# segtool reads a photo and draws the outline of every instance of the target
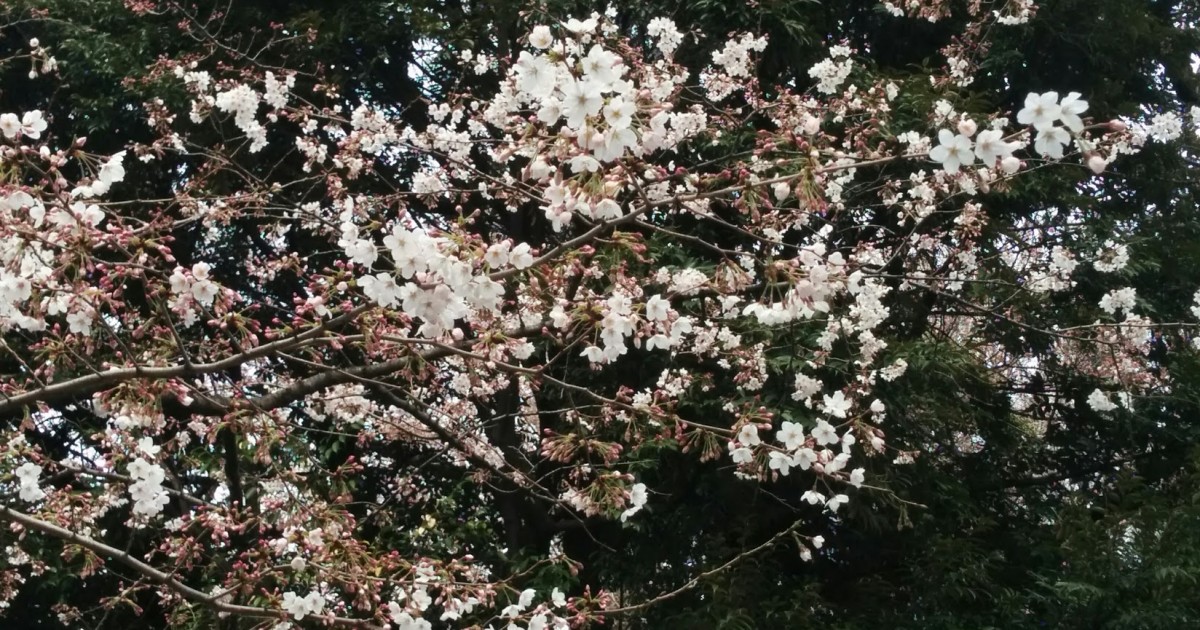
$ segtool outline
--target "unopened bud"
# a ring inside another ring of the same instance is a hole
[[[1092,155],[1087,160],[1087,166],[1094,173],[1098,175],[1104,172],[1107,166],[1107,161],[1098,155]]]
[[[958,131],[963,135],[969,137],[973,136],[978,128],[976,124],[972,119],[963,118],[958,124]]]
[[[1003,172],[1008,175],[1014,174],[1021,169],[1021,163],[1019,159],[1013,156],[1004,157],[1000,162],[1000,167]]]
[[[1110,130],[1116,132],[1123,132],[1128,128],[1126,123],[1120,120],[1114,119],[1108,123]]]

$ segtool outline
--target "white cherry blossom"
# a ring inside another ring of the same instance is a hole
[[[975,155],[972,150],[973,144],[969,137],[962,134],[954,134],[951,130],[943,129],[938,133],[939,146],[933,148],[929,153],[929,158],[942,163],[942,167],[949,173],[958,173],[963,166],[970,166],[975,160]]]

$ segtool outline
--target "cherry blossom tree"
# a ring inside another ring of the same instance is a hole
[[[132,3],[130,12],[171,11],[219,55],[163,55],[143,78],[151,94],[139,112],[150,137],[115,140],[119,150],[93,152],[94,138],[55,136],[41,108],[2,113],[0,322],[12,368],[3,381],[0,467],[8,488],[0,512],[11,536],[1,590],[8,602],[64,553],[83,575],[109,571],[125,577],[109,608],[150,599],[171,624],[233,623],[236,627],[588,627],[642,612],[786,541],[804,561],[841,543],[826,530],[862,502],[922,507],[887,481],[889,470],[979,446],[979,435],[959,434],[951,446],[896,427],[912,411],[889,403],[889,388],[929,366],[911,342],[926,335],[955,346],[984,379],[1013,386],[1007,409],[1034,433],[1054,422],[1029,410],[1035,401],[1107,417],[1134,412],[1170,383],[1145,355],[1149,332],[1164,326],[1191,331],[1195,322],[1157,321],[1141,306],[1147,288],[1122,283],[1131,255],[1119,230],[1092,247],[1086,223],[1064,204],[1008,215],[989,212],[988,204],[1044,171],[1066,171],[1082,189],[1142,150],[1173,150],[1197,118],[1136,109],[1096,119],[1085,94],[1054,85],[1002,98],[1021,107],[987,109],[958,96],[988,64],[992,37],[1037,18],[1030,2],[883,5],[896,19],[955,22],[939,68],[901,81],[876,71],[870,50],[833,42],[802,80],[763,85],[754,69],[770,40],[754,31],[728,34],[697,73],[677,59],[699,39],[665,16],[620,29],[617,13],[524,15],[521,49],[498,55],[454,44],[452,54],[493,89],[452,90],[424,100],[428,119],[415,124],[399,104],[360,99],[352,108],[323,68],[261,62],[276,41],[235,49],[207,30],[215,22],[168,3]],[[794,489],[792,518],[767,539],[653,593],[626,593],[595,583],[573,542],[601,527],[635,530],[667,493],[655,487],[676,451],[745,483]],[[55,42],[34,40],[6,62],[31,66],[29,81],[56,81]],[[1067,314],[1055,300],[1072,298],[1084,270],[1117,278],[1101,297]],[[1076,388],[1029,393],[1040,375],[1066,373]],[[146,175],[170,187],[163,197],[145,196],[137,178]],[[66,605],[56,612],[69,625],[87,613]],[[228,259],[250,237],[254,256]]]

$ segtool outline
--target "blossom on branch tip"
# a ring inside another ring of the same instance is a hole
[[[780,475],[785,476],[789,474],[790,469],[794,464],[792,457],[787,454],[777,451],[771,451],[769,455],[769,469],[778,471]]]
[[[865,480],[865,468],[857,468],[850,472],[849,483],[855,487],[861,487],[861,486]]]
[[[40,110],[34,110],[23,113],[22,122],[21,131],[25,136],[35,140],[41,138],[41,133],[47,129],[48,124],[45,120]]]
[[[299,597],[295,592],[290,591],[283,593],[283,599],[280,607],[297,621],[302,620],[309,615],[319,615],[323,610],[325,606],[325,597],[316,591],[312,591],[306,597]]]
[[[732,459],[735,464],[747,464],[753,461],[753,452],[751,449],[744,447],[734,447],[735,443],[730,443],[731,448],[730,453]]]
[[[826,507],[830,512],[835,513],[837,512],[841,505],[848,503],[849,497],[844,494],[837,494],[826,502]]]
[[[1062,159],[1064,155],[1064,148],[1070,141],[1070,135],[1063,127],[1047,127],[1039,130],[1035,139],[1034,149],[1041,155],[1055,159]]]
[[[747,446],[755,446],[760,444],[761,440],[758,434],[758,427],[753,424],[747,424],[742,426],[737,436],[738,442]]]
[[[784,420],[780,429],[776,434],[776,440],[784,444],[785,448],[790,451],[794,451],[804,444],[805,438],[802,425]]]
[[[35,502],[45,498],[46,494],[40,487],[39,482],[42,471],[42,467],[31,462],[26,462],[16,469],[15,474],[18,481],[19,498],[24,501],[31,502]]]
[[[1084,126],[1080,115],[1088,110],[1088,103],[1080,98],[1081,94],[1077,92],[1069,92],[1062,100],[1060,104],[1060,119],[1066,127],[1072,131],[1077,133],[1083,130]]]
[[[0,114],[0,131],[6,138],[11,139],[16,138],[21,132],[21,125],[20,120],[16,114],[10,113]]]
[[[529,43],[536,48],[541,49],[548,49],[553,43],[553,37],[549,27],[545,25],[538,25],[532,29],[528,38]]]
[[[828,445],[838,443],[840,439],[837,434],[835,428],[829,423],[821,418],[811,432],[812,437],[815,439],[818,445]]]
[[[1062,113],[1062,109],[1058,102],[1058,93],[1052,91],[1041,94],[1031,93],[1027,95],[1023,108],[1018,112],[1017,120],[1020,124],[1033,126],[1036,130],[1042,130],[1051,126],[1058,121]]]
[[[846,398],[843,391],[839,390],[830,395],[824,395],[823,398],[825,412],[838,418],[845,418],[852,405],[852,401]]]
[[[647,487],[642,483],[637,483],[630,488],[629,495],[629,507],[622,512],[619,519],[624,523],[630,517],[639,512],[646,504],[648,500]],[[532,600],[532,594],[530,600]]]
[[[930,159],[941,162],[944,170],[950,174],[958,173],[963,166],[969,166],[974,163],[975,159],[972,142],[969,137],[962,134],[956,134],[946,129],[941,129],[938,134],[939,146],[933,148],[929,153]]]
[[[591,34],[596,28],[598,24],[596,19],[590,18],[583,20],[579,20],[575,18],[569,18],[564,24],[565,28],[572,33],[576,35],[584,35]]]
[[[995,166],[997,162],[1002,161],[1010,157],[1017,147],[1016,143],[1005,142],[1003,131],[995,129],[988,129],[979,133],[975,147],[975,154],[985,166],[991,167]]]

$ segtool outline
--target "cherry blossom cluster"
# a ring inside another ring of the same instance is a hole
[[[165,471],[159,466],[151,463],[140,457],[129,464],[127,470],[131,478],[136,481],[128,487],[130,495],[134,502],[133,511],[136,516],[151,517],[160,513],[165,505],[169,502],[169,498],[163,486],[165,479]],[[143,438],[146,442],[140,448],[144,451],[157,451],[158,447],[153,446],[149,438]]]

